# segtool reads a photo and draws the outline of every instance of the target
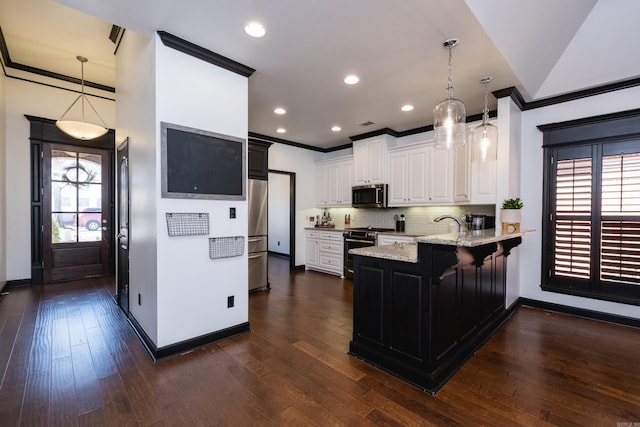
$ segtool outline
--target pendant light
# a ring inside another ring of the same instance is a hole
[[[60,130],[76,139],[87,140],[91,140],[99,137],[107,133],[107,129],[106,125],[84,92],[84,64],[89,60],[82,56],[76,56],[77,60],[81,63],[81,93],[63,114],[60,119],[56,121],[56,125]],[[81,105],[82,121],[68,120],[64,118],[79,100],[81,100]],[[102,124],[102,126],[90,123],[85,120],[85,102],[89,105]]]
[[[448,64],[448,74],[447,99],[438,104],[434,109],[434,149],[449,149],[456,145],[465,145],[466,121],[466,115],[464,103],[458,99],[452,98],[453,88],[451,76],[452,72],[452,48],[458,44],[458,39],[453,38],[444,41],[443,46],[449,49]]]
[[[497,158],[498,128],[494,125],[488,123],[489,118],[488,99],[488,84],[494,79],[491,77],[485,77],[479,81],[485,86],[484,99],[483,119],[482,124],[475,128],[472,135],[472,161],[479,162],[484,162],[498,159]]]

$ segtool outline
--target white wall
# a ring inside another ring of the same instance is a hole
[[[158,315],[157,308],[157,234],[156,213],[157,200],[156,157],[158,153],[156,135],[159,131],[156,126],[155,101],[155,49],[153,40],[127,30],[122,40],[116,58],[117,114],[116,145],[120,144],[128,137],[129,143],[130,220],[129,239],[130,273],[129,306],[131,314],[141,326],[152,341],[157,342]],[[141,297],[141,305],[138,304],[138,293]]]
[[[521,227],[529,229],[537,229],[537,234],[523,237],[523,243],[519,248],[521,260],[519,271],[520,296],[538,300],[640,319],[640,312],[637,306],[616,303],[549,292],[545,292],[540,289],[541,279],[541,220],[543,187],[542,183],[543,171],[543,134],[535,127],[539,125],[572,120],[610,113],[640,108],[640,87],[623,90],[542,108],[522,112],[521,154],[520,169],[521,195],[525,203]]]
[[[118,142],[129,136],[131,202],[130,233],[130,311],[156,346],[160,348],[248,322],[247,202],[161,198],[161,121],[246,139],[248,131],[248,79],[164,46],[156,34],[151,40],[128,30],[118,52],[117,72],[118,92]],[[165,214],[169,212],[208,212],[210,220],[209,236],[168,237]],[[213,260],[209,259],[208,237],[245,236],[244,256]],[[227,296],[234,296],[236,306],[227,309]],[[236,207],[236,219],[229,219],[229,207]],[[138,305],[138,292],[143,303]]]
[[[6,231],[7,227],[6,218],[6,188],[9,181],[6,175],[6,159],[5,155],[6,147],[6,134],[4,131],[6,128],[6,78],[4,74],[0,74],[0,131],[0,159],[0,290],[3,289],[7,279],[7,250]]]
[[[290,175],[278,173],[268,173],[268,251],[289,255],[290,251],[289,237],[290,233]]]
[[[275,142],[269,149],[269,169],[296,173],[296,196],[295,219],[296,223],[295,236],[295,254],[291,254],[295,259],[295,265],[304,265],[306,261],[306,246],[304,229],[307,225],[309,216],[314,216],[322,211],[315,207],[316,203],[316,179],[315,162],[323,158],[323,154],[315,151],[303,149]]]
[[[5,170],[6,212],[6,242],[12,242],[6,258],[7,280],[31,279],[30,185],[30,166],[29,121],[25,118],[25,114],[50,119],[58,119],[74,100],[78,93],[8,77],[5,81],[6,99]],[[115,127],[115,102],[100,98],[90,98],[94,106],[109,127]],[[24,74],[24,78],[30,78],[49,84],[79,90],[79,86],[37,76]],[[93,93],[106,97],[113,98],[113,93],[87,89],[87,93]]]
[[[157,202],[158,312],[158,348],[174,343],[248,322],[248,314],[247,201],[233,201],[166,199],[159,198]],[[156,35],[155,45],[156,95],[156,197],[160,195],[160,122],[167,122],[246,139],[248,132],[248,79],[244,77],[164,46]],[[243,256],[213,260],[209,259],[208,236],[168,237],[165,216],[166,212],[208,212],[210,219],[210,237],[245,236],[245,247]],[[236,306],[227,309],[227,296],[234,296]],[[236,219],[229,219],[229,207],[236,207]]]

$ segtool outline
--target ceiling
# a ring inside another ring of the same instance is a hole
[[[58,0],[0,0],[0,23],[11,62],[79,78],[77,55],[86,56],[85,79],[115,87],[115,46],[108,38],[112,24],[149,36],[161,29],[257,70],[249,79],[249,131],[320,148],[336,147],[350,142],[349,137],[387,127],[399,132],[433,124],[433,107],[446,96],[448,50],[441,45],[445,39],[455,37],[461,41],[453,50],[453,73],[454,95],[466,104],[468,116],[481,113],[483,105],[482,77],[493,76],[490,91],[516,86],[528,102],[639,76],[640,72],[640,27],[636,22],[640,12],[640,3],[635,0],[281,0],[135,0]],[[243,32],[245,24],[254,20],[262,22],[268,31],[262,39],[251,38]],[[360,76],[360,83],[349,87],[342,79],[351,72]],[[279,117],[272,110],[282,106],[288,113]],[[412,103],[414,111],[402,112],[399,107]],[[285,134],[275,133],[278,126],[287,129]],[[341,126],[341,132],[331,132],[331,126]],[[490,108],[495,108],[496,100],[490,95]]]

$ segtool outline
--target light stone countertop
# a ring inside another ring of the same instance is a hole
[[[459,233],[451,233],[423,236],[415,238],[416,242],[423,243],[450,245],[468,247],[473,247],[501,241],[523,236],[529,234],[534,234],[536,230],[529,230],[518,232],[508,233],[504,233],[499,229],[486,229],[484,230],[476,230]]]
[[[395,243],[395,244],[376,246],[371,246],[353,249],[348,252],[351,254],[384,259],[413,263],[417,263],[417,243]]]
[[[535,233],[535,230],[530,230],[503,234],[499,229],[486,229],[460,233],[450,233],[417,237],[415,242],[424,243],[470,247],[479,246],[485,244],[497,242]],[[364,247],[350,250],[349,253],[356,255],[413,263],[418,263],[417,252],[417,243],[396,243],[390,245],[374,246]]]

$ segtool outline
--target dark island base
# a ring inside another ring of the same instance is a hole
[[[506,259],[510,250],[521,242],[520,237],[470,248],[420,243],[418,247],[418,264],[354,255],[354,330],[348,353],[429,392],[434,394],[499,328],[512,314],[505,306],[506,276]]]
[[[432,372],[428,372],[397,360],[382,353],[376,351],[367,346],[351,341],[348,354],[366,362],[427,392],[435,394],[480,348],[513,314],[513,310],[504,310],[502,314],[475,335],[473,340],[469,340],[436,369]]]

